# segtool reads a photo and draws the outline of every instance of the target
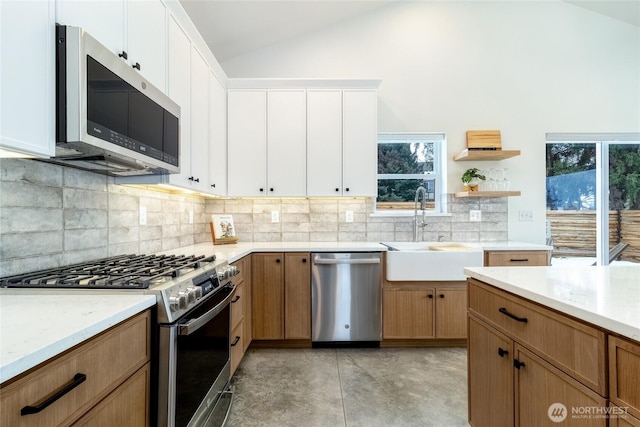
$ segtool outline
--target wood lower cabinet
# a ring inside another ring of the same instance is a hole
[[[633,416],[628,412],[628,408],[624,407],[619,407],[613,404],[609,404],[610,410],[609,427],[640,427],[640,419]]]
[[[513,342],[507,337],[473,317],[469,317],[468,364],[469,423],[474,426],[510,427],[514,425],[514,389]]]
[[[609,353],[609,374],[610,378],[609,385],[610,400],[618,406],[626,408],[629,413],[634,417],[640,419],[640,344],[614,336],[610,336],[608,341]]]
[[[231,301],[231,333],[230,337],[231,343],[231,374],[234,374],[242,359],[251,341],[251,279],[251,256],[247,256],[231,264],[238,268],[238,273],[232,280],[236,287],[235,294]]]
[[[607,394],[605,344],[607,338],[604,331],[537,304],[473,279],[469,279],[468,350],[469,420],[474,427],[497,426],[607,426]],[[637,375],[627,383],[637,383]]]
[[[549,266],[550,256],[549,251],[544,250],[526,251],[495,251],[487,250],[484,254],[484,266]]]
[[[77,422],[81,425],[121,425],[140,427],[149,426],[149,392],[150,328],[150,314],[148,310],[129,319],[21,376],[2,385],[0,389],[0,426],[44,426],[70,425]],[[21,415],[25,408],[39,406],[63,388],[76,383],[77,385],[37,413]]]
[[[253,255],[252,264],[252,296],[253,340],[311,339],[311,296],[310,253],[258,253]]]
[[[448,339],[452,338],[459,339],[466,339],[466,286],[444,285],[439,286],[428,282],[421,284],[402,284],[396,285],[388,281],[383,290],[383,339],[428,339],[437,338]]]

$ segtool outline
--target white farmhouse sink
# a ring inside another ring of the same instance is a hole
[[[386,279],[390,281],[456,281],[465,280],[464,267],[482,266],[484,257],[481,249],[470,247],[460,243],[424,242],[384,242],[383,244],[389,247],[386,259]]]

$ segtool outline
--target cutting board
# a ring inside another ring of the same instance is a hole
[[[438,251],[455,251],[459,252],[476,251],[477,249],[460,245],[433,245],[429,246],[430,251],[431,250]]]
[[[499,130],[479,130],[475,131],[467,131],[467,149],[492,149],[501,150],[501,134]]]

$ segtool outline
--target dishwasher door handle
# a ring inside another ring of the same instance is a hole
[[[380,258],[352,259],[326,259],[318,257],[314,257],[313,263],[317,265],[327,265],[350,264],[380,264]]]

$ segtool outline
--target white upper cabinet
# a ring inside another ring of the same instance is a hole
[[[225,88],[213,72],[209,71],[209,76],[209,184],[210,187],[208,191],[216,195],[227,196],[227,96]]]
[[[267,196],[306,196],[306,91],[302,90],[269,90],[267,96]]]
[[[230,196],[262,196],[267,194],[266,181],[266,139],[267,135],[266,106],[267,95],[265,90],[228,90],[228,192]]]
[[[181,107],[180,118],[180,173],[169,175],[170,183],[188,188],[191,169],[191,146],[190,142],[191,134],[190,118],[191,100],[191,86],[190,82],[191,74],[190,68],[191,60],[191,47],[190,40],[176,21],[170,16],[168,28],[168,96]]]
[[[56,0],[56,23],[81,27],[111,51],[118,55],[131,66],[139,70],[141,74],[155,86],[166,93],[167,86],[166,73],[167,14],[164,3],[160,0],[99,0],[95,1],[61,0]]]
[[[376,196],[377,192],[377,90],[343,90],[343,195],[358,196]]]
[[[196,48],[192,47],[191,58],[191,114],[190,175],[188,179],[195,190],[202,191],[209,191],[209,101],[209,69],[207,63]]]
[[[309,90],[307,96],[307,196],[342,196],[342,186],[342,90]]]
[[[136,67],[145,78],[160,90],[166,93],[167,87],[166,71],[167,65],[167,12],[164,4],[160,0],[148,1],[150,0],[140,1],[127,1],[127,43],[128,61],[130,65]]]
[[[15,153],[45,157],[53,156],[55,149],[54,101],[55,97],[54,71],[55,61],[55,36],[54,3],[45,1],[0,1],[0,38],[2,45],[0,60],[0,151],[3,155],[10,155],[5,150]]]

